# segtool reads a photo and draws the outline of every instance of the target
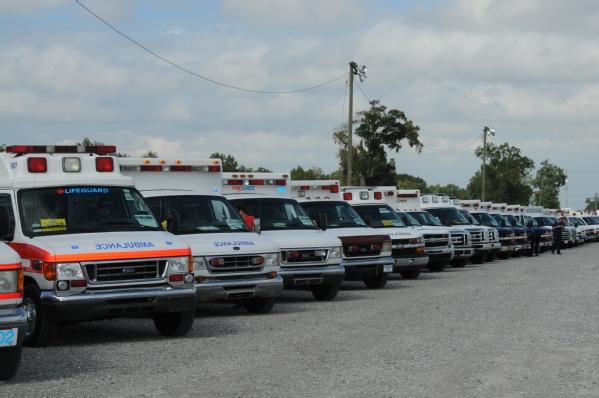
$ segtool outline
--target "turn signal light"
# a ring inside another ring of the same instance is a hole
[[[56,265],[53,263],[43,263],[42,270],[43,268],[43,274],[46,280],[52,281],[56,279]]]

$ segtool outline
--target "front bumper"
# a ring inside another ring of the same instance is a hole
[[[287,289],[319,285],[339,285],[343,282],[345,275],[345,268],[340,264],[334,264],[336,265],[324,266],[302,266],[304,267],[282,266],[280,269],[280,274],[283,280],[284,286]]]
[[[428,264],[429,259],[428,254],[424,253],[416,253],[412,254],[406,255],[401,255],[394,258],[394,263],[393,272],[412,271],[418,271]]]
[[[505,253],[513,253],[521,251],[523,249],[523,245],[517,244],[511,244],[507,245],[502,245],[500,251],[500,252]]]
[[[473,250],[474,248],[475,253],[482,252],[487,252],[493,248],[493,244],[489,243],[473,243],[472,246]]]
[[[437,263],[451,261],[454,257],[454,249],[451,245],[450,247],[431,247],[426,249],[428,257],[428,264],[432,264]]]
[[[389,270],[386,272],[391,272],[394,266],[394,259],[390,256],[385,257],[379,257],[363,259],[343,259],[341,263],[345,270],[345,280],[360,280],[365,277],[374,276],[385,273],[385,268]]]
[[[273,278],[263,274],[264,275],[245,275],[240,278],[233,279],[213,278],[208,277],[204,281],[195,284],[195,298],[196,302],[213,302],[231,300],[254,297],[276,297],[280,295],[283,289],[283,279],[279,274]]]
[[[454,259],[468,259],[474,255],[474,251],[475,250],[470,247],[460,246],[454,246]]]
[[[175,287],[170,286],[163,286],[129,289],[97,290],[88,289],[81,293],[68,296],[59,296],[53,291],[41,291],[41,304],[48,315],[53,319],[63,321],[76,321],[123,317],[134,315],[188,311],[194,308],[195,293],[193,287]]]
[[[21,346],[26,334],[27,328],[27,316],[25,310],[21,307],[17,307],[13,313],[5,314],[0,316],[0,330],[18,328],[17,338],[17,342],[16,347]],[[10,347],[0,347],[0,350],[4,348],[12,348]]]

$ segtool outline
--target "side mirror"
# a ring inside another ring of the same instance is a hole
[[[261,230],[260,220],[259,218],[255,218],[253,224],[253,229],[256,233],[260,234]]]
[[[324,231],[327,228],[328,222],[326,214],[320,213],[319,213],[316,220],[317,227]]]

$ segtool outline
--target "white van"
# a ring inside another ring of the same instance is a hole
[[[394,208],[389,205],[385,199],[395,197],[395,192],[383,187],[342,187],[343,198],[356,210],[363,220],[371,227],[388,233],[392,240],[392,253],[395,263],[393,271],[408,279],[417,279],[423,267],[427,265],[429,260],[422,232],[407,226],[399,216]]]
[[[36,346],[48,344],[60,323],[140,315],[152,316],[156,327],[161,334],[168,336],[185,335],[194,323],[194,291],[191,252],[187,243],[161,229],[141,195],[134,187],[133,180],[121,174],[115,157],[108,155],[117,151],[114,146],[8,146],[0,159],[0,224],[10,225],[3,238],[21,257],[24,269],[24,307],[27,313],[28,325],[24,344]]]
[[[223,193],[235,207],[253,217],[256,230],[279,245],[281,256],[280,274],[283,279],[285,289],[300,289],[309,290],[317,300],[330,300],[334,299],[344,278],[344,269],[341,263],[342,251],[341,240],[317,227],[296,200],[291,198],[289,192],[288,175],[281,173],[226,173],[222,174],[222,187]]]
[[[283,290],[283,281],[279,274],[280,264],[279,247],[272,240],[249,229],[234,208],[222,194],[221,160],[217,159],[199,160],[120,158],[119,162],[122,173],[133,178],[136,186],[145,198],[155,216],[168,231],[178,236],[190,245],[193,256],[196,302],[210,302],[233,301],[240,302],[247,311],[254,313],[268,313]]]
[[[420,191],[416,189],[395,189],[395,195],[388,194],[384,196],[387,202],[394,208],[405,223],[423,234],[425,245],[429,260],[427,266],[430,271],[437,272],[443,271],[445,267],[454,257],[454,248],[452,241],[451,230],[442,224],[438,219],[427,212],[421,209],[420,196]]]

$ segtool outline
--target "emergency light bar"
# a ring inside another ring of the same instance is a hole
[[[42,154],[65,153],[90,153],[104,155],[116,152],[116,146],[112,145],[96,145],[92,146],[72,145],[74,146],[64,145],[55,146],[53,145],[12,145],[6,147],[6,152],[22,155],[25,154]]]
[[[222,182],[223,185],[245,185],[260,186],[265,185],[286,186],[286,179],[233,179],[223,179]]]

